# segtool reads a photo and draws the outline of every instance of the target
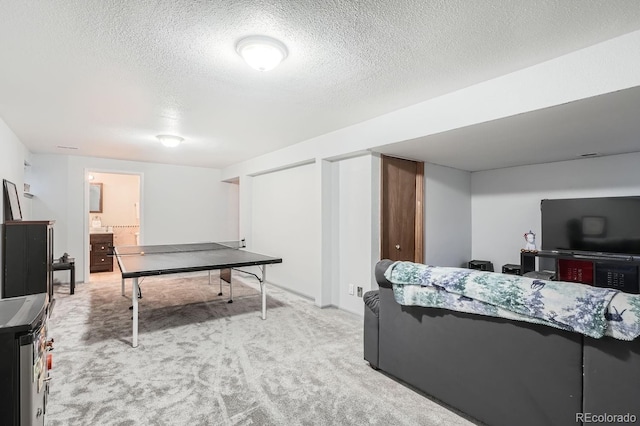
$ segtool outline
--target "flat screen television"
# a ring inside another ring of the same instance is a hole
[[[565,199],[543,199],[541,205],[542,229],[541,227],[542,250],[554,250],[572,252],[584,252],[610,254],[619,254],[640,255],[640,196],[585,198]]]

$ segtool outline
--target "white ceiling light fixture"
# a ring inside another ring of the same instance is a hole
[[[262,36],[251,36],[240,40],[237,44],[236,49],[238,53],[247,63],[251,67],[259,71],[268,71],[276,67],[283,60],[287,57],[288,53],[286,46],[281,42],[270,37]]]
[[[178,136],[170,135],[158,135],[157,138],[165,147],[176,147],[181,144],[180,143],[184,141],[184,138]]]

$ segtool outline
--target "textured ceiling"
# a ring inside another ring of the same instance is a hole
[[[465,0],[326,1],[304,0],[239,1],[145,0],[128,1],[98,0],[18,1],[0,0],[0,116],[33,153],[57,153],[213,167],[223,167],[568,53],[629,32],[640,29],[640,8],[637,1],[565,0],[501,0],[472,2]],[[246,35],[265,34],[285,42],[290,56],[274,71],[259,73],[248,67],[235,52],[235,43]],[[171,151],[158,145],[155,134],[175,133],[187,139],[180,149]]]

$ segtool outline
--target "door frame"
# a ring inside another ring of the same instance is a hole
[[[89,215],[90,217],[89,198],[89,192],[90,184],[89,175],[92,173],[116,174],[127,175],[134,175],[139,177],[139,217],[140,224],[139,233],[140,244],[142,245],[144,240],[143,235],[144,224],[143,203],[144,196],[143,192],[144,188],[144,173],[140,172],[126,171],[114,169],[90,168],[84,168],[83,181],[84,179],[84,209],[83,232],[84,272],[83,279],[85,283],[90,283],[90,256],[89,252],[90,240],[89,232],[90,226]]]

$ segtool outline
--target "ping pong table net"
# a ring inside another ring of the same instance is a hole
[[[119,256],[129,255],[160,254],[180,253],[191,252],[208,251],[228,249],[240,249],[246,247],[245,240],[241,240],[237,241],[213,242],[182,244],[152,245],[132,246],[118,246],[116,249]]]

